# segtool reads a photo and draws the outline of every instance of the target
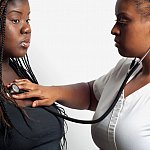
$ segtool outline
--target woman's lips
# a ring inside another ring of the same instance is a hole
[[[119,43],[115,38],[114,42],[115,40],[115,46],[118,47],[119,47],[120,44]]]
[[[118,49],[119,46],[119,43],[116,42],[115,45]]]
[[[30,46],[30,42],[26,42],[25,41],[21,42],[21,47],[26,48],[28,48]]]

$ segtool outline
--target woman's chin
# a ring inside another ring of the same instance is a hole
[[[24,57],[27,53],[27,49],[24,49],[18,52],[18,57]]]
[[[126,53],[122,50],[118,48],[118,52],[121,56],[126,57],[128,57]]]
[[[14,56],[14,58],[20,58],[24,57],[27,53],[22,53],[22,54]]]

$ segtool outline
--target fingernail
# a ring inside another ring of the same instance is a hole
[[[33,102],[32,107],[36,107],[36,102]]]
[[[15,82],[19,81],[19,79],[15,79]]]
[[[13,98],[17,98],[18,96],[13,94],[12,96]]]

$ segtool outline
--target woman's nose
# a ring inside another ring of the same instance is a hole
[[[21,34],[30,34],[31,33],[31,29],[30,24],[26,23],[24,23],[21,29]]]
[[[120,34],[120,30],[117,24],[115,24],[112,29],[111,32],[112,35],[119,35]]]

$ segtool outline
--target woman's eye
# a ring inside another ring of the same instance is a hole
[[[29,22],[32,20],[28,19],[26,21],[27,23],[31,23]]]
[[[13,19],[12,22],[13,24],[17,24],[21,21],[18,19]]]
[[[122,25],[126,25],[128,21],[125,19],[120,18],[122,19],[117,19],[116,21],[117,23]]]

